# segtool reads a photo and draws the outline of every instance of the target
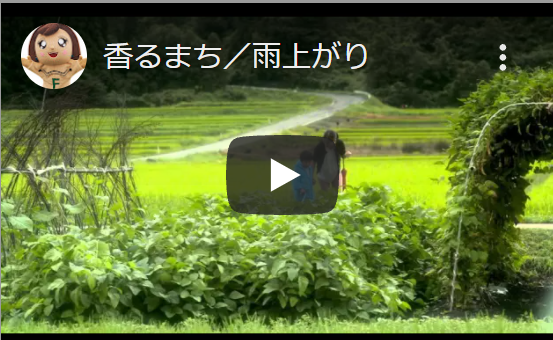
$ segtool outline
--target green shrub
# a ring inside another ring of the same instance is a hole
[[[174,105],[181,102],[186,101],[184,102],[189,102],[192,100],[193,96],[191,92],[181,89],[177,89],[179,90],[169,90],[163,91],[163,105]]]
[[[553,133],[553,109],[547,105],[530,103],[550,103],[553,99],[553,71],[540,69],[528,72],[516,68],[513,72],[498,72],[491,81],[479,83],[478,90],[464,100],[464,107],[452,117],[453,137],[448,168],[452,172],[447,214],[449,229],[445,236],[443,257],[448,272],[453,273],[452,265],[456,248],[460,247],[458,265],[459,269],[456,285],[457,302],[461,305],[469,303],[484,292],[487,284],[511,282],[515,278],[525,260],[517,247],[520,242],[519,232],[514,222],[522,220],[528,198],[526,190],[530,183],[526,176],[543,161],[548,162],[553,159],[551,140]],[[479,147],[475,150],[481,131],[484,131]],[[459,246],[458,239],[459,227],[461,228]]]
[[[424,144],[420,143],[404,143],[402,146],[402,152],[406,154],[423,153],[424,151]]]
[[[222,99],[230,101],[243,101],[247,100],[247,96],[245,92],[243,91],[238,90],[234,89],[226,89],[222,91],[221,95]]]
[[[126,102],[126,106],[130,108],[134,108],[149,107],[154,105],[151,103],[139,97],[135,97],[128,99]]]
[[[434,143],[434,149],[435,151],[440,153],[444,152],[448,150],[450,146],[450,142],[442,140],[438,141],[439,142]]]
[[[106,95],[104,99],[104,104],[108,107],[119,107],[122,105],[121,96],[122,95],[114,91],[112,91],[107,94]]]
[[[141,96],[142,99],[147,102],[150,103],[151,106],[156,106],[158,107],[163,105],[163,94],[161,93],[148,93]]]
[[[205,314],[220,319],[252,313],[280,316],[298,316],[302,314],[326,315],[335,314],[366,319],[372,316],[402,314],[434,294],[434,276],[430,274],[435,266],[436,257],[432,250],[439,219],[434,212],[395,199],[385,187],[362,186],[341,196],[333,212],[321,215],[273,216],[243,215],[231,211],[225,198],[204,196],[191,199],[188,212],[172,213],[161,212],[155,218],[130,225],[121,223],[101,230],[90,228],[83,230],[75,228],[65,235],[45,234],[34,228],[32,220],[19,216],[25,225],[20,236],[25,238],[24,246],[9,255],[8,264],[2,267],[2,315],[23,315],[28,318],[57,320],[67,318],[79,320],[112,313],[145,316],[159,315],[170,320]],[[7,237],[6,220],[2,215],[2,238]]]

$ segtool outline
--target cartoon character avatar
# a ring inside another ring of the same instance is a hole
[[[43,87],[50,89],[60,89],[71,85],[71,77],[86,67],[86,59],[81,56],[79,42],[73,30],[69,27],[65,25],[57,23],[49,23],[39,27],[33,34],[30,40],[29,47],[29,57],[21,59],[23,66],[39,76],[43,79]]]

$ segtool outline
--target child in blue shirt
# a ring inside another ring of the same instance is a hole
[[[313,154],[309,151],[305,150],[300,154],[300,158],[294,167],[294,171],[301,175],[294,179],[293,182],[294,198],[295,196],[296,201],[302,201],[309,200],[314,201],[314,188],[315,180],[313,175],[314,171],[313,164]]]

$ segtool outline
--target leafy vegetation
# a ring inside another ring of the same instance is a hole
[[[482,293],[481,289],[491,282],[503,282],[511,280],[523,262],[521,253],[517,249],[520,231],[515,228],[515,222],[520,220],[525,210],[528,197],[526,191],[530,183],[526,177],[529,172],[540,173],[551,173],[551,167],[540,165],[553,160],[551,149],[553,130],[553,112],[550,105],[506,106],[519,103],[551,102],[553,98],[553,71],[537,70],[531,74],[517,69],[514,73],[497,74],[492,81],[480,84],[478,90],[469,96],[460,112],[454,118],[454,136],[448,168],[452,173],[450,196],[447,215],[449,227],[443,254],[446,266],[450,266],[457,243],[457,233],[460,224],[461,230],[461,247],[457,291],[461,304]],[[485,126],[482,142],[475,151],[473,164],[471,159],[480,134]],[[506,108],[495,117],[497,111]]]
[[[336,315],[366,319],[372,316],[400,315],[423,304],[434,296],[435,279],[425,275],[434,267],[436,257],[432,250],[433,236],[439,227],[439,216],[433,211],[392,199],[388,188],[363,186],[342,196],[337,207],[330,213],[320,216],[267,216],[243,215],[233,212],[224,198],[207,196],[191,199],[191,209],[180,213],[163,212],[154,218],[131,224],[120,223],[107,228],[74,228],[64,235],[44,234],[31,218],[2,209],[2,237],[12,237],[16,233],[25,240],[22,246],[8,254],[9,264],[2,267],[2,316],[21,316],[42,319],[77,319],[117,313],[177,319],[205,314],[220,319],[255,313],[259,315],[296,316],[307,313],[321,316]],[[6,219],[22,222],[6,224]]]

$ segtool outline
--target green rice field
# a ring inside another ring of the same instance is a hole
[[[297,115],[308,112],[316,108],[329,103],[329,99],[324,97],[307,95],[290,91],[270,93],[262,91],[242,90],[246,99],[237,101],[220,100],[200,97],[197,101],[182,101],[170,106],[135,108],[126,109],[131,126],[143,125],[142,134],[133,144],[131,150],[131,156],[145,156],[181,150],[241,134],[241,133]],[[82,114],[80,132],[84,136],[89,123],[98,128],[98,143],[103,146],[112,144],[114,137],[114,122],[113,117],[121,110],[110,108],[106,109],[87,109]],[[2,110],[2,135],[8,134],[18,119],[25,116],[29,111],[15,110]]]
[[[294,130],[293,133],[307,135],[320,135],[325,129],[332,129],[338,132],[341,139],[345,140],[351,150],[355,150],[357,154],[369,155],[374,154],[412,154],[416,153],[433,154],[438,154],[448,147],[451,138],[449,132],[449,117],[458,110],[457,108],[431,109],[418,108],[414,109],[403,109],[387,106],[373,97],[363,103],[351,106],[329,118]]]
[[[364,182],[388,185],[394,193],[405,199],[409,198],[420,204],[434,208],[441,208],[446,206],[446,196],[449,186],[447,179],[449,175],[445,168],[446,156],[439,155],[435,156],[424,155],[420,156],[354,157],[346,161],[346,167],[348,171],[347,180],[348,185],[356,186]],[[151,163],[147,162],[136,162],[135,167],[135,177],[139,190],[139,194],[151,204],[178,204],[178,197],[201,194],[226,194],[226,157],[218,155],[209,155],[190,160]],[[536,186],[529,188],[529,199],[526,217],[527,221],[538,222],[548,222],[553,221],[553,201],[549,196],[553,189],[553,175],[539,180]]]
[[[445,206],[448,187],[444,150],[450,144],[448,117],[459,109],[453,108],[434,109],[415,108],[396,108],[385,105],[374,97],[362,103],[350,106],[327,119],[283,133],[301,134],[319,136],[328,128],[336,129],[354,156],[346,161],[348,185],[358,185],[364,182],[388,185],[399,196],[411,199],[426,206],[440,208]],[[243,99],[230,101],[220,94],[200,95],[192,101],[181,101],[168,106],[127,109],[131,125],[148,124],[147,133],[133,143],[130,157],[151,155],[181,150],[226,138],[299,114],[307,112],[329,103],[328,98],[287,91],[261,91],[242,89]],[[188,195],[203,194],[226,194],[225,157],[215,154],[194,156],[185,160],[168,162],[137,162],[135,174],[140,194],[148,202],[161,202]],[[549,194],[553,189],[553,177],[542,176],[530,190],[526,219],[530,222],[548,222],[553,220],[553,203]],[[84,112],[84,121],[100,124],[99,141],[105,145],[113,140],[112,119],[117,109],[91,109]],[[15,122],[24,115],[24,111],[2,111],[2,134],[8,133]],[[87,124],[83,123],[82,132]]]

